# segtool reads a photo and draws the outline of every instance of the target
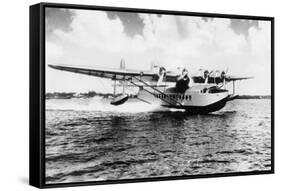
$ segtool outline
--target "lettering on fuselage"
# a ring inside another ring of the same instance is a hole
[[[169,95],[161,94],[155,94],[155,98],[156,97],[160,99],[167,99],[167,98],[179,100],[185,100],[190,101],[192,100],[192,96],[190,95],[185,95],[179,94],[181,95],[173,94]]]

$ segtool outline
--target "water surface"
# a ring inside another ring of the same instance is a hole
[[[181,111],[170,111],[148,107],[145,103],[137,104],[130,102],[118,107],[109,105],[107,100],[90,98],[90,99],[46,100],[46,183],[78,182],[85,181],[110,180],[155,177],[221,173],[263,170],[270,170],[271,166],[271,116],[270,99],[237,100],[227,103],[226,107],[219,111],[208,115],[187,115]]]

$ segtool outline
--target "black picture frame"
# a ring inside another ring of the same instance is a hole
[[[160,181],[184,179],[220,177],[252,175],[265,174],[270,174],[274,173],[274,17],[255,16],[209,13],[203,13],[179,11],[145,9],[143,9],[98,6],[88,5],[59,4],[55,3],[40,3],[35,5],[30,6],[30,37],[30,90],[30,131],[29,148],[30,152],[29,159],[29,184],[39,188],[47,188],[73,186],[96,185],[105,184],[128,183],[154,181]],[[48,184],[45,183],[45,8],[47,7],[58,8],[90,10],[117,11],[129,12],[163,14],[173,15],[196,16],[205,17],[228,18],[241,19],[262,20],[271,22],[271,170],[228,173],[178,176],[153,178],[127,179],[108,181],[100,181],[80,182],[70,183]]]

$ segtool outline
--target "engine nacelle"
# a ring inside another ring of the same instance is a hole
[[[205,79],[209,76],[209,71],[207,70],[205,70],[203,76],[204,80]]]
[[[159,70],[158,75],[159,77],[163,75],[165,76],[166,74],[166,69],[164,67],[160,67]]]
[[[226,72],[224,71],[222,71],[220,76],[223,81],[226,77]]]

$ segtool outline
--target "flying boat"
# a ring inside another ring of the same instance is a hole
[[[96,77],[109,79],[113,81],[113,97],[110,103],[116,106],[126,103],[131,98],[138,99],[148,104],[156,102],[162,106],[167,108],[184,109],[187,113],[198,114],[205,114],[217,111],[223,108],[228,101],[234,100],[237,96],[235,93],[235,81],[250,79],[253,77],[240,77],[227,75],[227,71],[210,71],[201,69],[201,75],[190,75],[187,69],[183,68],[178,72],[168,71],[163,67],[153,65],[150,71],[132,70],[125,69],[125,62],[122,58],[120,64],[120,69],[99,68],[86,66],[55,65],[51,64],[47,65],[51,68],[58,70],[92,76]],[[136,87],[139,91],[132,97],[124,90],[129,87]],[[233,89],[231,93],[226,87],[226,84],[231,82],[233,83]],[[116,93],[116,88],[119,86],[123,87],[123,91],[121,95]]]

